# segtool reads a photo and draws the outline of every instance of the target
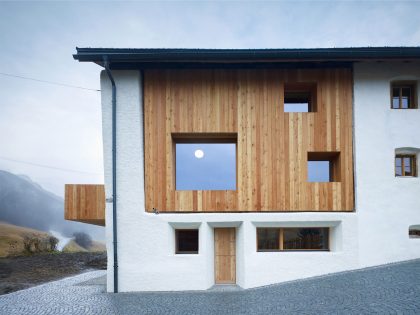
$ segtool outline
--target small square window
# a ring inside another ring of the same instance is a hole
[[[412,177],[417,176],[416,157],[416,155],[396,155],[395,160],[395,176],[400,177],[409,176],[407,177]]]
[[[316,84],[310,83],[288,83],[284,85],[284,112],[312,112],[316,111]]]
[[[175,180],[176,190],[236,190],[236,138],[208,138],[204,139],[192,138],[187,139],[175,137]]]
[[[405,82],[401,81],[402,82],[393,82],[391,85],[391,109],[408,109],[417,108],[416,99],[416,81],[409,81]]]
[[[190,230],[177,229],[175,231],[176,253],[177,254],[198,254],[199,244],[199,233],[198,229]]]
[[[339,152],[308,152],[307,172],[308,176],[307,178],[308,182],[340,182],[340,165]]]

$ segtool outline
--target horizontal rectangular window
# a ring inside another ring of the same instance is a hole
[[[200,139],[192,138],[186,139],[174,138],[175,144],[175,180],[176,190],[236,190],[236,138],[212,138]]]
[[[198,254],[199,242],[199,233],[198,229],[186,230],[188,229],[176,229],[175,232],[176,254]]]
[[[298,251],[302,250],[325,251],[329,251],[329,228],[257,228],[257,251]]]

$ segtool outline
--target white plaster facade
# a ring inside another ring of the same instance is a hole
[[[417,92],[420,87],[420,62],[405,63],[401,62],[368,62],[354,64],[354,99],[355,125],[354,129],[355,147],[356,211],[359,224],[359,262],[361,267],[369,266],[416,258],[420,258],[420,244],[419,239],[409,239],[408,234],[409,225],[420,224],[420,177],[394,177],[394,162],[395,150],[399,148],[420,148],[420,109],[390,109],[390,82],[398,80],[417,80]],[[419,104],[419,95],[417,95],[417,104]]]
[[[214,250],[213,227],[236,227],[237,285],[247,288],[408,259],[420,258],[420,239],[409,239],[408,234],[409,225],[420,224],[420,178],[394,178],[394,156],[396,148],[409,147],[420,148],[420,109],[408,110],[390,110],[390,80],[403,79],[420,80],[420,63],[381,63],[362,63],[354,65],[354,122],[356,211],[352,213],[267,213],[151,214],[145,212],[144,175],[141,74],[137,71],[113,71],[117,87],[117,205],[119,288],[120,292],[135,291],[203,290],[214,285]],[[331,227],[331,252],[256,252],[256,227],[280,227],[307,226]],[[102,72],[101,79],[106,198],[112,197],[111,140],[111,86],[106,74]],[[174,228],[199,227],[199,255],[176,255],[174,247]],[[108,291],[113,291],[112,204],[108,202],[106,210],[107,247],[109,260],[108,269]]]

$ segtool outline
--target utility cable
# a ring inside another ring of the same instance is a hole
[[[99,89],[95,89],[82,87],[68,84],[50,81],[33,78],[16,75],[5,73],[0,72],[0,75],[16,78],[17,78],[34,81],[44,83],[62,86],[71,88],[75,88],[80,89],[98,92],[102,91]]]
[[[91,172],[83,171],[71,169],[55,167],[41,164],[34,163],[26,161],[18,160],[4,157],[0,157],[1,160],[4,160],[19,163],[35,166],[45,168],[56,170],[58,170],[68,172],[82,173],[87,174],[97,175],[101,175],[102,174]]]

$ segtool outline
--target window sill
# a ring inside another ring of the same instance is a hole
[[[181,190],[176,189],[175,192],[236,192],[239,190],[235,189],[227,189],[211,190],[205,190],[195,189],[187,190],[189,189]]]
[[[317,112],[312,111],[310,112],[282,112],[285,114],[316,114]]]
[[[202,255],[197,253],[198,254],[188,253],[183,254],[179,253],[175,253],[177,254],[173,254],[169,255],[169,257],[182,258],[189,258],[202,257]]]
[[[279,253],[296,252],[312,252],[310,253],[317,252],[331,252],[331,250],[327,249],[318,250],[316,249],[302,249],[300,250],[296,249],[294,250],[258,250],[257,253]]]

